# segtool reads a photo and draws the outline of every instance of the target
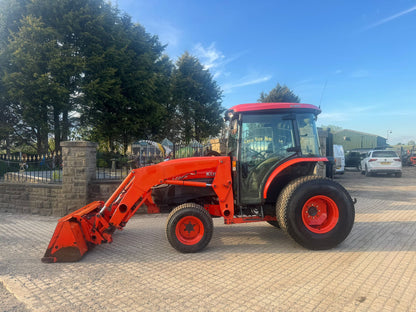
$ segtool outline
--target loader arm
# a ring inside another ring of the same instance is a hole
[[[229,218],[234,215],[234,209],[231,172],[231,163],[229,157],[198,157],[196,158],[186,158],[164,162],[154,165],[132,170],[122,183],[106,202],[96,201],[60,219],[42,261],[47,262],[67,262],[78,261],[91,246],[112,242],[112,235],[116,229],[122,229],[130,219],[142,205],[155,206],[151,197],[152,187],[162,184],[169,184],[198,187],[211,187],[218,197],[219,205],[219,210],[222,216]],[[205,170],[216,173],[211,184],[200,182],[188,181],[189,178]]]

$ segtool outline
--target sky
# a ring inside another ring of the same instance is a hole
[[[114,0],[119,9],[132,17],[133,22],[141,24],[148,33],[158,36],[161,43],[167,45],[165,52],[175,62],[186,51],[197,58],[208,69],[223,92],[223,107],[228,108],[238,104],[257,102],[261,92],[269,92],[278,84],[285,85],[301,98],[301,102],[319,106],[322,111],[318,118],[318,126],[334,125],[342,128],[374,134],[387,138],[389,144],[406,143],[416,138],[416,0],[323,0],[317,1],[297,0],[253,0]]]

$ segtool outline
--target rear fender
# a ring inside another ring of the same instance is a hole
[[[293,166],[295,166],[304,163],[312,163],[316,164],[318,162],[328,162],[328,159],[325,157],[315,157],[311,158],[297,158],[291,159],[283,163],[279,166],[273,170],[265,182],[262,194],[264,200],[267,200],[270,194],[269,191],[271,187],[275,182],[275,179],[279,179],[279,178],[284,172],[286,170]],[[309,175],[309,172],[304,172],[304,173],[288,178],[291,180],[300,176],[305,175]]]

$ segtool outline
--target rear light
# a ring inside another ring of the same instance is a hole
[[[369,162],[373,162],[378,160],[377,159],[370,159]]]
[[[402,161],[398,158],[395,158],[394,161],[396,161],[400,162]]]
[[[236,171],[236,166],[237,168],[236,162],[234,159],[232,162],[232,171]]]

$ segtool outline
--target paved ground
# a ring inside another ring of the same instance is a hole
[[[375,176],[367,177],[357,172],[355,168],[347,168],[345,175],[336,175],[335,180],[345,186],[349,191],[352,196],[357,196],[375,199],[381,199],[397,201],[403,201],[416,203],[416,167],[404,167],[403,175],[400,179],[393,176],[380,174]]]
[[[356,222],[351,234],[343,244],[331,251],[309,251],[300,247],[275,228],[263,223],[226,226],[216,218],[213,238],[207,249],[197,254],[181,254],[172,249],[165,238],[165,215],[142,215],[134,217],[124,231],[114,234],[114,244],[98,246],[77,263],[44,264],[40,262],[56,224],[57,218],[25,215],[0,214],[0,311],[247,311],[416,311],[416,168],[407,168],[402,178],[374,177],[366,178],[355,172],[347,172],[335,180],[345,185],[358,200],[356,207]]]

